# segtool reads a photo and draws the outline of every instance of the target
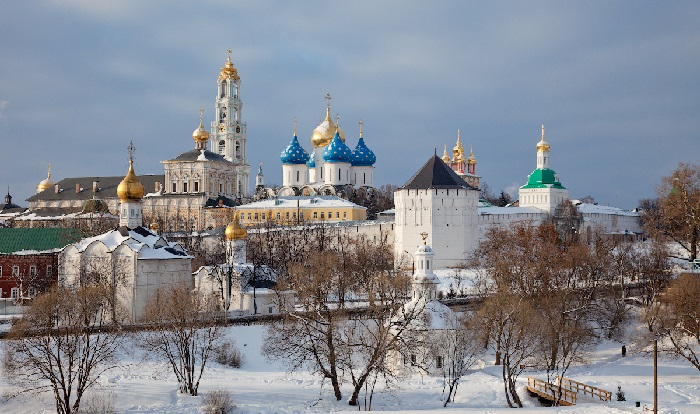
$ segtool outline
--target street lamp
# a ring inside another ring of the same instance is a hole
[[[403,251],[410,256],[411,256],[412,260],[412,276],[415,272],[415,260],[412,254],[405,250]]]

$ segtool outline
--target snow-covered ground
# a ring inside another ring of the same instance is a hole
[[[223,389],[230,391],[235,401],[237,413],[317,413],[358,411],[346,403],[352,388],[347,384],[342,388],[345,399],[335,402],[328,382],[322,386],[320,378],[306,372],[286,373],[280,363],[269,364],[260,353],[265,326],[227,327],[227,335],[235,341],[247,359],[243,369],[233,369],[210,361],[200,387],[200,396],[195,397],[179,394],[177,384],[172,373],[161,363],[143,360],[143,353],[134,347],[123,350],[121,358],[122,366],[101,377],[99,386],[90,393],[111,402],[118,413],[195,413],[200,410],[202,397],[212,390]],[[524,400],[525,412],[541,414],[548,413],[644,413],[644,407],[651,407],[653,400],[653,362],[651,357],[628,351],[627,357],[620,357],[620,343],[606,342],[599,346],[590,364],[572,368],[566,376],[614,392],[620,384],[628,400],[623,402],[586,402],[573,407],[548,408],[540,406],[536,400],[529,397],[525,390],[526,374],[545,378],[542,372],[527,372],[521,378],[521,395]],[[449,413],[487,413],[496,414],[513,412],[505,403],[499,367],[492,366],[493,356],[488,356],[463,378],[457,393],[456,402],[442,409],[442,378],[414,375],[392,389],[382,389],[375,393],[372,407],[373,411],[411,413],[439,411]],[[700,372],[684,361],[659,358],[659,407],[661,413],[700,413]],[[40,395],[25,395],[0,401],[0,413],[47,413],[54,412],[51,396],[47,393]],[[0,378],[0,390],[5,394],[9,387],[4,378]],[[640,401],[643,407],[635,408],[635,401]]]

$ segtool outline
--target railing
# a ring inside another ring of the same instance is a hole
[[[558,402],[559,405],[576,405],[577,396],[576,392],[563,387],[560,389],[557,385],[548,383],[533,377],[528,376],[528,390],[540,396],[549,400]]]
[[[599,388],[564,377],[561,378],[557,376],[557,382],[561,384],[561,388],[565,389],[600,399],[602,401],[611,401],[612,396],[612,392],[607,391]]]

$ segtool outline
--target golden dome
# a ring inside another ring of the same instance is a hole
[[[444,152],[442,158],[443,162],[447,164],[450,162],[450,158],[448,154],[446,148],[446,144],[444,147]]]
[[[545,142],[544,134],[545,128],[544,130],[544,125],[542,125],[542,136],[541,141],[538,142],[536,147],[538,151],[549,151],[550,147],[550,145],[546,140]]]
[[[313,133],[311,138],[311,142],[314,148],[325,147],[333,140],[336,130],[339,134],[341,140],[345,143],[345,134],[332,120],[330,116],[330,107],[328,107],[326,117],[316,128]]]
[[[228,79],[233,79],[237,81],[240,80],[237,70],[231,61],[230,56],[232,50],[228,49],[228,57],[226,62],[224,66],[221,70],[219,77],[219,80]]]
[[[152,222],[149,226],[150,230],[156,231],[156,233],[159,229],[160,228],[158,223],[156,222]]]
[[[470,144],[470,154],[467,161],[469,165],[470,164],[476,164],[476,159],[473,153],[472,147]]]
[[[235,212],[233,221],[229,224],[228,224],[225,230],[225,234],[226,240],[236,240],[245,239],[247,235],[247,231],[245,227],[240,224],[239,219],[239,212]]]
[[[144,187],[135,174],[133,167],[133,160],[130,160],[130,166],[127,174],[117,187],[117,194],[121,201],[133,201],[140,200],[144,194]]]
[[[200,111],[200,121],[199,126],[192,134],[194,141],[199,144],[205,144],[209,139],[209,134],[203,126],[201,110]]]
[[[51,178],[51,166],[49,163],[48,167],[48,171],[47,178],[43,180],[38,184],[37,189],[37,193],[43,191],[52,187],[56,184],[55,183]]]

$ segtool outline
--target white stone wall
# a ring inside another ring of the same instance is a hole
[[[304,164],[283,164],[282,171],[283,169],[283,186],[287,187],[300,186],[306,185],[307,181],[307,166]]]
[[[350,163],[338,162],[340,163],[325,163],[324,166],[325,171],[324,176],[324,183],[328,185],[345,185],[350,183],[350,177],[349,173],[350,167]]]
[[[423,243],[420,233],[424,232],[428,233],[427,243],[432,246],[435,252],[434,268],[442,268],[460,265],[474,248],[477,240],[477,219],[478,191],[463,189],[400,189],[395,192],[395,232],[394,251],[397,258],[411,254]]]
[[[374,166],[353,166],[350,168],[351,184],[357,187],[363,187],[365,186],[374,187],[373,178],[373,174]]]
[[[567,189],[545,188],[528,188],[519,190],[519,207],[534,207],[553,214],[556,207],[563,201],[569,198]]]

